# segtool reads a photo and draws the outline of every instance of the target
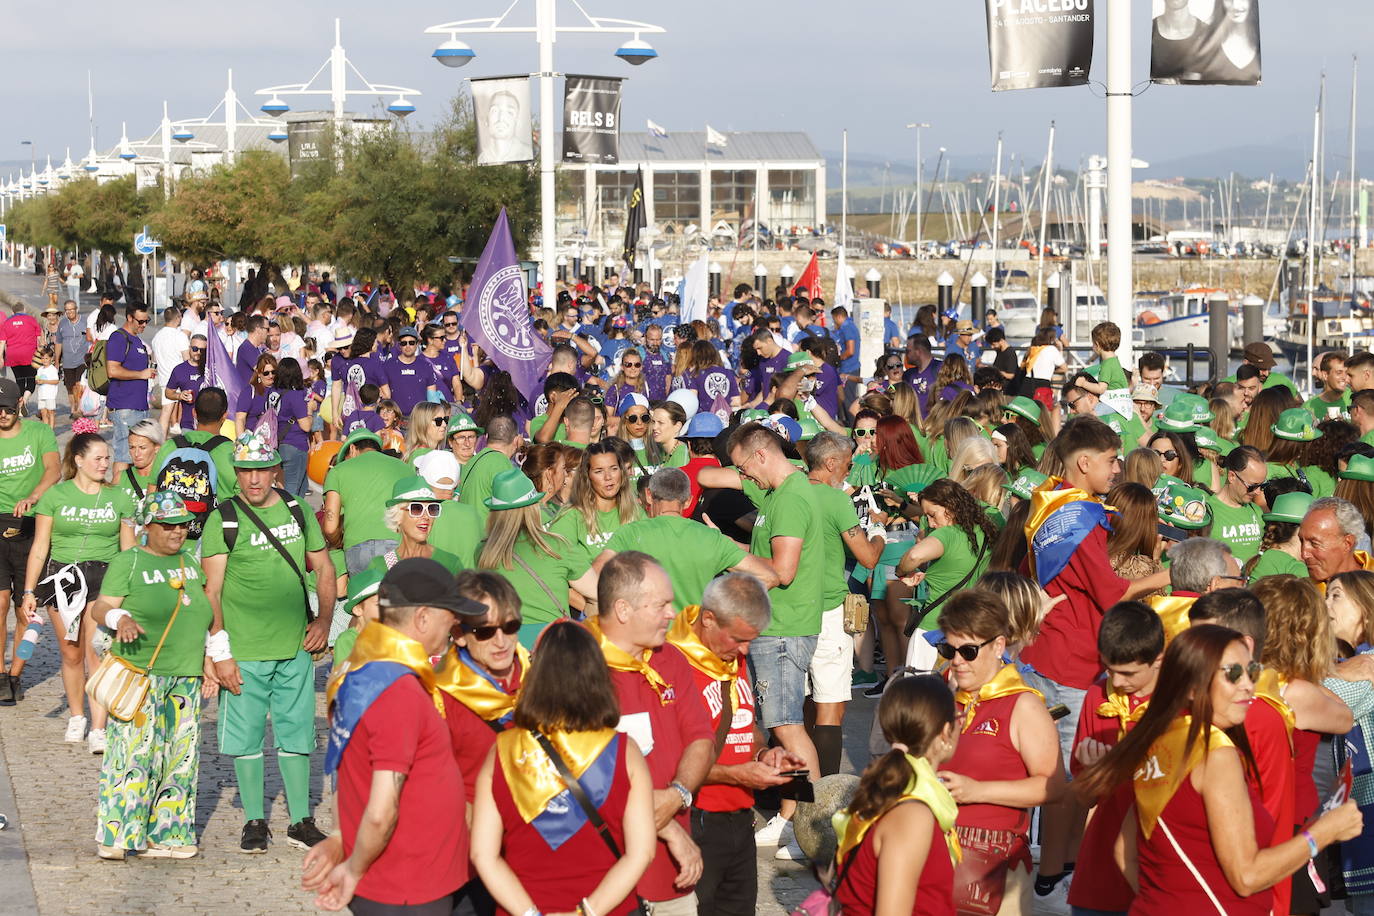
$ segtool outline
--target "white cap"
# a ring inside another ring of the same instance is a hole
[[[451,452],[440,450],[433,450],[416,459],[414,465],[419,476],[425,480],[431,487],[450,490],[457,490],[461,470],[458,460]]]
[[[668,395],[667,400],[678,403],[683,409],[689,421],[699,410],[699,400],[696,390],[688,388],[682,388],[674,391]]]

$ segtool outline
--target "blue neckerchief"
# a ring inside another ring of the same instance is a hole
[[[549,845],[555,851],[589,822],[586,813],[570,791],[565,789],[549,801],[544,811],[530,822]],[[622,735],[617,734],[577,779],[595,808],[599,808],[605,803],[614,780],[618,750]]]
[[[459,659],[462,663],[480,677],[502,693],[508,693],[503,686],[473,659],[465,647],[459,647],[458,652]],[[495,721],[504,727],[508,726],[513,718],[513,710]]]
[[[374,661],[347,673],[337,690],[330,717],[330,729],[324,767],[325,775],[332,775],[337,771],[343,754],[361,718],[380,695],[401,677],[414,674],[409,667],[396,662]]]

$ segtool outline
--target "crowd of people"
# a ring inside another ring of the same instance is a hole
[[[531,324],[553,350],[539,390],[524,390],[464,334],[462,293],[398,299],[308,284],[229,315],[199,277],[147,342],[148,308],[103,301],[87,323],[73,301],[52,326],[73,422],[60,455],[51,416],[28,419],[42,371],[0,380],[0,706],[19,706],[35,638],[56,641],[68,716],[63,738],[100,756],[96,855],[192,859],[203,703],[214,697],[218,752],[231,758],[243,820],[238,849],[261,854],[275,842],[264,799],[267,723],[284,789],[288,844],[304,849],[303,884],[323,908],[364,914],[749,914],[758,905],[758,848],[817,867],[825,905],[847,914],[1188,913],[1312,914],[1341,897],[1351,913],[1374,913],[1374,848],[1362,825],[1374,801],[1366,733],[1374,713],[1374,353],[1323,353],[1306,402],[1263,344],[1248,347],[1236,373],[1189,392],[1168,384],[1165,357],[1144,352],[1126,372],[1114,324],[1093,328],[1094,362],[1071,367],[1052,312],[1021,355],[994,319],[982,328],[923,308],[905,336],[889,316],[881,359],[864,367],[853,317],[817,298],[739,288],[690,324],[645,286],[567,284],[531,306]],[[820,780],[862,774],[834,821],[835,850],[803,848],[793,822]],[[327,666],[329,834],[311,809],[317,666]],[[844,738],[852,690],[879,698],[871,735]],[[237,396],[206,379],[207,348],[223,345],[237,375]]]

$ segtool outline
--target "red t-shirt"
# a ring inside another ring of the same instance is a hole
[[[408,775],[400,792],[397,824],[388,844],[357,884],[356,896],[387,904],[417,904],[429,902],[454,892],[468,881],[469,839],[465,815],[466,795],[453,751],[451,733],[417,678],[409,675],[399,678],[376,699],[361,718],[343,754],[338,773],[338,802],[345,856],[351,855],[370,792],[374,770],[395,771]]]
[[[1259,848],[1267,848],[1283,842],[1294,835],[1295,815],[1295,763],[1285,720],[1279,712],[1266,700],[1256,696],[1245,718],[1245,729],[1255,761],[1256,772],[1251,774],[1251,782],[1258,776],[1258,785],[1252,785],[1274,827],[1269,834],[1257,833]],[[1291,896],[1291,881],[1284,880],[1273,886],[1274,913],[1288,913]]]
[[[617,730],[635,739],[646,759],[653,789],[666,789],[674,779],[684,749],[695,740],[713,740],[714,733],[704,707],[692,699],[695,692],[694,669],[677,648],[666,643],[653,651],[650,665],[669,684],[662,699],[645,678],[637,672],[611,670],[610,674],[620,702],[621,717]],[[637,892],[650,902],[675,899],[687,893],[672,886],[678,872],[664,842],[658,840],[655,858],[638,884]],[[677,817],[681,826],[690,833],[688,814],[684,810]]]
[[[1109,562],[1106,547],[1107,532],[1098,525],[1076,549],[1064,569],[1044,587],[1050,597],[1066,595],[1066,599],[1052,608],[1042,623],[1038,638],[1021,652],[1021,657],[1041,674],[1058,684],[1081,689],[1089,687],[1101,671],[1097,648],[1097,635],[1104,612],[1120,600],[1130,583],[1115,574]]]
[[[31,365],[42,329],[38,320],[31,315],[23,314],[15,314],[4,321],[0,328],[0,337],[5,343],[4,365],[8,367]]]
[[[688,476],[690,487],[690,499],[683,512],[684,517],[690,518],[695,511],[701,492],[701,488],[698,482],[698,476],[701,470],[706,467],[720,467],[720,461],[713,456],[694,456],[680,469]]]
[[[755,699],[748,680],[746,667],[741,663],[739,675],[733,684],[737,703],[724,746],[715,763],[726,766],[749,763],[753,758]],[[701,787],[694,801],[694,806],[706,811],[719,812],[733,812],[753,807],[754,799],[752,791],[738,786],[708,783]],[[694,682],[709,718],[714,736],[719,729],[721,716],[730,706],[723,696],[722,682],[693,667]]]
[[[466,796],[469,800],[475,798],[475,786],[478,773],[493,745],[499,732],[490,724],[448,693],[441,691],[446,706],[446,718],[451,734],[454,754],[462,775]],[[518,690],[520,682],[520,669],[517,663],[513,690]]]

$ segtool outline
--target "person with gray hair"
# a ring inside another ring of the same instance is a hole
[[[662,468],[650,475],[645,496],[649,518],[633,521],[615,531],[591,566],[598,572],[619,552],[640,551],[654,554],[668,575],[673,587],[674,610],[680,611],[690,604],[704,603],[703,591],[714,577],[725,571],[739,570],[770,588],[777,584],[777,575],[768,561],[748,552],[718,530],[683,516],[690,497],[690,483],[686,474],[679,468]]]
[[[157,420],[147,418],[134,424],[129,431],[130,466],[116,476],[114,484],[127,492],[136,505],[148,491],[155,490],[154,479],[157,469],[156,457],[165,440],[163,427]]]
[[[804,759],[782,748],[768,748],[767,738],[756,723],[754,695],[744,660],[750,643],[772,622],[767,586],[749,573],[735,572],[716,577],[706,586],[699,607],[688,607],[676,618],[667,639],[684,654],[694,670],[694,695],[703,705],[718,736],[725,727],[722,717],[730,716],[721,749],[691,811],[692,837],[702,851],[703,873],[696,886],[699,912],[735,916],[752,916],[757,900],[757,868],[753,829],[753,791],[783,785],[790,781],[782,772],[805,766]]]
[[[1356,545],[1365,532],[1364,521],[1358,509],[1351,502],[1335,497],[1328,497],[1312,501],[1298,531],[1302,559],[1313,582],[1322,585],[1340,573],[1359,570],[1374,570],[1374,559],[1366,552],[1356,550]]]
[[[1178,543],[1169,549],[1171,587],[1174,596],[1199,596],[1218,589],[1243,585],[1243,581],[1238,563],[1227,544],[1217,540],[1202,538],[1193,538]]]

